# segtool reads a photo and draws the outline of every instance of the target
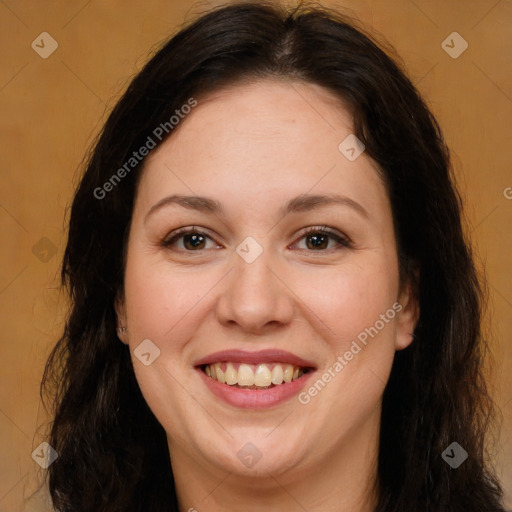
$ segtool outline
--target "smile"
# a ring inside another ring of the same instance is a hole
[[[296,396],[315,372],[317,368],[314,364],[291,353],[280,350],[269,349],[256,352],[250,352],[239,350],[228,350],[214,353],[194,362],[194,366],[206,386],[213,395],[230,405],[239,408],[259,409],[278,405]]]
[[[291,364],[269,363],[250,364],[235,362],[218,362],[213,364],[204,365],[203,370],[207,376],[223,384],[236,387],[242,389],[265,389],[291,382],[296,380],[309,371],[309,368],[297,366]]]

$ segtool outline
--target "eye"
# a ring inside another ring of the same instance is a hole
[[[162,245],[168,248],[173,248],[177,250],[184,250],[188,252],[192,252],[212,248],[206,246],[207,240],[213,241],[207,234],[194,227],[180,229],[176,232],[172,233],[170,237],[165,240]],[[220,247],[219,245],[215,245],[216,249]],[[180,239],[182,243],[177,243]],[[178,246],[177,248],[172,246]]]
[[[165,247],[174,250],[189,252],[195,252],[212,248],[222,248],[213,241],[211,237],[196,227],[192,226],[193,227],[183,228],[171,234],[162,244]],[[347,237],[325,226],[313,226],[302,231],[299,241],[305,240],[305,248],[298,248],[301,250],[305,250],[309,252],[318,252],[332,249],[331,241],[334,241],[334,248],[338,247],[351,247],[351,243]],[[213,247],[206,246],[208,241],[212,241]]]
[[[348,238],[333,230],[325,226],[317,226],[308,228],[302,232],[300,240],[304,240],[306,249],[300,248],[309,252],[315,252],[328,250],[333,248],[329,246],[330,239],[334,241],[334,246],[351,247],[351,244]]]

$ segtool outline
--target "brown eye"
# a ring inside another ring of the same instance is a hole
[[[200,234],[187,234],[182,236],[183,240],[183,244],[185,248],[193,250],[196,249],[203,249],[205,242],[205,237]]]
[[[338,233],[326,227],[315,227],[307,229],[303,234],[298,243],[305,242],[305,246],[298,248],[310,252],[316,252],[327,251],[333,249],[347,248],[352,246],[349,239]],[[334,241],[334,244],[329,242]]]
[[[328,245],[329,240],[329,236],[324,234],[317,233],[313,234],[306,235],[306,246],[311,249],[326,249]]]
[[[207,246],[208,241],[212,241],[213,248],[220,246],[213,244],[212,238],[195,228],[186,228],[174,233],[162,243],[163,246],[172,250],[186,252],[195,252],[211,248]]]

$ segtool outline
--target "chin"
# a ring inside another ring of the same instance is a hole
[[[275,476],[298,470],[305,456],[306,447],[302,441],[298,442],[294,435],[289,435],[284,431],[278,435],[273,434],[268,437],[268,430],[262,435],[261,428],[255,427],[251,429],[244,429],[242,433],[234,434],[233,438],[225,439],[214,444],[216,448],[212,450],[212,443],[208,442],[208,449],[203,452],[203,457],[210,459],[211,463],[224,471],[242,476],[267,478],[271,475]]]

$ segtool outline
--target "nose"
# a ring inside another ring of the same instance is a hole
[[[256,260],[249,263],[236,254],[234,267],[228,275],[217,304],[217,317],[219,322],[224,325],[230,327],[237,325],[241,330],[255,334],[264,332],[290,323],[294,314],[294,295],[283,273],[265,249]]]

